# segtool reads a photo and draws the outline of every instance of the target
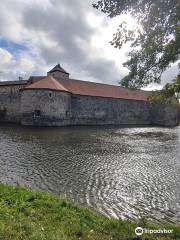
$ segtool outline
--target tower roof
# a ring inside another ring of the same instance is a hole
[[[51,76],[47,76],[49,77],[46,77],[32,84],[27,86],[27,87],[24,88],[26,89],[46,89],[59,91],[63,91],[68,92],[68,90],[58,81]]]
[[[61,64],[58,64],[47,73],[51,73],[57,71],[62,72],[68,74],[70,74],[64,70],[60,65]]]

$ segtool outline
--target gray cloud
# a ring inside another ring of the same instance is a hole
[[[58,43],[56,47],[47,46],[43,45],[44,44],[39,45],[39,53],[46,62],[48,64],[54,64],[60,61],[68,66],[69,64],[72,70],[79,73],[79,78],[83,77],[82,72],[85,72],[94,79],[99,81],[112,82],[117,82],[117,76],[118,72],[114,65],[112,61],[105,59],[96,55],[96,53],[93,48],[90,47],[90,43],[91,37],[97,30],[93,29],[88,23],[86,19],[90,8],[91,8],[91,1],[86,1],[86,4],[79,0],[71,1],[72,2],[66,1],[59,1],[51,0],[51,6],[48,10],[44,10],[40,8],[32,7],[24,11],[23,17],[24,25],[27,28],[36,32],[42,31],[48,34],[49,38]],[[91,58],[93,50],[94,51],[92,60]],[[63,9],[60,8],[63,6]]]
[[[91,26],[87,20],[87,16],[91,12],[98,16],[102,14],[92,8],[92,4],[93,0],[88,0],[84,1],[80,0],[75,0],[71,1],[67,0],[31,0],[27,1],[21,0],[12,1],[8,0],[1,0],[0,19],[0,36],[12,41],[22,44],[26,44],[29,49],[28,53],[23,51],[20,55],[18,59],[13,56],[9,57],[9,52],[0,52],[0,56],[4,56],[8,59],[0,67],[1,74],[6,80],[21,74],[26,77],[31,74],[44,74],[59,61],[66,70],[70,72],[72,78],[96,81],[107,83],[117,83],[126,73],[122,67],[117,68],[115,61],[105,56],[103,51],[99,50],[91,44],[91,38],[99,33],[100,29]],[[103,28],[107,24],[107,20],[103,14],[104,18],[101,25]],[[125,59],[125,55],[121,57]]]
[[[109,83],[116,83],[120,78],[120,73],[115,66],[115,62],[104,57],[98,53],[96,51],[91,45],[91,37],[95,35],[99,29],[91,27],[87,20],[87,15],[94,10],[92,7],[92,0],[86,1],[76,0],[72,1],[62,0],[50,0],[47,7],[42,7],[42,4],[27,4],[22,0],[17,0],[16,5],[6,0],[1,0],[4,2],[2,11],[2,21],[0,24],[0,34],[6,38],[21,43],[26,43],[29,47],[32,56],[29,56],[29,61],[32,61],[34,68],[28,68],[26,63],[25,66],[21,63],[22,70],[28,74],[43,74],[42,69],[48,71],[48,68],[59,62],[71,73],[71,77],[75,77],[80,79],[104,82]],[[13,59],[13,68],[10,61],[9,66],[11,66],[11,71],[7,71],[3,75],[4,78],[9,79],[9,75],[14,77],[17,73],[15,66],[16,65],[20,66],[19,61],[21,60],[17,60]],[[13,28],[14,35],[5,30]],[[11,19],[7,19],[9,14],[11,15]],[[13,69],[16,72],[16,73],[12,74]],[[21,70],[18,67],[18,72]],[[14,23],[14,30],[13,27],[13,21]],[[7,66],[6,70],[8,69],[8,63]]]

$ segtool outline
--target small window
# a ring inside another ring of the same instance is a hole
[[[49,93],[49,97],[51,98],[52,97],[52,93]]]
[[[35,118],[36,117],[40,117],[41,115],[41,111],[39,110],[35,110],[34,113]]]
[[[4,117],[5,117],[7,109],[4,107],[0,107],[0,119]]]
[[[69,116],[69,111],[66,111],[66,116]]]

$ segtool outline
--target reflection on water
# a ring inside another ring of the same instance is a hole
[[[147,215],[159,221],[174,222],[180,222],[180,127],[175,128],[145,127],[122,128],[112,127],[89,127],[55,128],[25,128],[14,125],[0,125],[0,182],[30,187],[34,189],[48,190],[58,195],[63,194],[80,203],[91,207],[107,216],[126,218],[136,218],[140,215]]]

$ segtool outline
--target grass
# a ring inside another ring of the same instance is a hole
[[[172,234],[161,235],[149,234],[145,235],[143,234],[141,239],[159,240],[180,239],[180,225],[155,225],[144,222],[146,221],[137,222],[109,219],[103,216],[97,214],[86,208],[83,208],[72,203],[66,200],[55,197],[48,193],[41,192],[37,192],[22,188],[3,185],[0,185],[0,240],[79,240],[77,239],[86,240],[130,240],[137,239],[133,230],[138,226],[145,227],[151,229],[174,229]]]

